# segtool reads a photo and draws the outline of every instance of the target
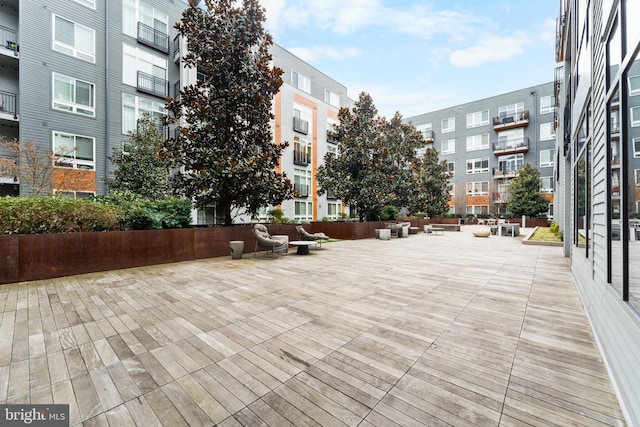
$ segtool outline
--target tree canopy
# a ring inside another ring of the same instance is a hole
[[[176,175],[174,184],[177,193],[193,199],[199,207],[214,205],[223,212],[226,224],[232,224],[232,208],[242,209],[253,215],[262,206],[279,204],[294,195],[293,187],[286,175],[278,170],[281,155],[288,143],[274,143],[270,123],[273,117],[272,100],[282,84],[282,69],[270,66],[272,39],[264,28],[265,12],[257,0],[244,0],[240,3],[232,0],[204,0],[205,8],[198,8],[193,0],[176,26],[180,36],[186,38],[188,51],[184,58],[185,65],[198,71],[204,78],[181,89],[179,99],[168,99],[168,123],[180,122],[180,133],[164,142],[163,152],[177,166],[182,166],[182,172]]]
[[[417,200],[416,191],[421,191],[427,187],[417,187],[413,166],[418,162],[415,150],[424,144],[423,136],[413,126],[402,122],[402,117],[398,112],[389,120],[383,117],[379,117],[371,96],[363,91],[352,109],[341,108],[338,115],[339,123],[335,131],[335,136],[338,141],[338,156],[330,153],[325,156],[324,164],[319,167],[317,175],[320,194],[329,190],[356,211],[361,220],[379,220],[384,206],[407,207]]]
[[[169,193],[169,187],[170,170],[167,162],[164,157],[160,155],[163,139],[162,135],[158,129],[157,124],[151,116],[145,115],[138,122],[138,127],[124,144],[124,148],[114,148],[113,152],[109,158],[117,167],[112,176],[106,180],[110,190],[127,190],[147,199],[158,200],[165,198]]]
[[[529,163],[526,163],[520,171],[517,177],[512,180],[509,186],[509,195],[507,203],[507,209],[510,214],[514,216],[520,216],[525,215],[530,217],[534,217],[548,210],[549,203],[540,192],[540,172]]]
[[[449,183],[450,175],[447,169],[447,164],[446,160],[439,161],[437,150],[433,147],[428,147],[423,156],[419,158],[413,167],[414,185],[415,190],[408,206],[412,212],[421,212],[430,217],[441,215],[447,212],[451,186]]]

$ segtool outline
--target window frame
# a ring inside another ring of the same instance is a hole
[[[296,88],[306,93],[311,94],[311,80],[304,75],[292,69],[291,74],[291,85]]]
[[[490,109],[483,110],[474,112],[466,114],[466,128],[468,129],[482,126],[489,125],[490,117]],[[477,115],[480,114],[480,120],[477,120]],[[482,118],[486,112],[486,119]]]
[[[466,196],[478,196],[489,195],[489,181],[466,181]]]
[[[83,116],[94,118],[96,113],[95,108],[95,84],[66,75],[60,73],[52,72],[52,108],[59,111],[69,112]],[[72,81],[74,90],[73,91],[74,101],[68,101],[56,99],[56,77],[61,77],[66,78]],[[75,102],[77,98],[77,82],[81,82],[89,85],[90,91],[91,105],[88,106]],[[62,108],[56,105],[58,104],[67,106],[71,109]],[[91,114],[88,114],[78,111],[78,109],[86,110]]]
[[[79,4],[92,10],[95,10],[96,8],[96,0],[71,0]]]
[[[632,127],[636,127],[640,126],[640,106],[636,106],[634,107],[630,107],[629,120],[630,126]]]
[[[334,107],[339,108],[340,106],[340,96],[330,90],[325,88],[324,91],[324,102]]]
[[[441,150],[440,154],[442,155],[451,154],[455,154],[455,139],[448,139],[450,140],[445,140],[441,142]],[[443,148],[445,143],[449,147],[450,145],[453,149],[445,151]]]
[[[556,140],[555,123],[553,122],[544,122],[539,124],[539,140],[541,141],[552,140]],[[547,125],[548,129],[545,129]],[[547,133],[547,130],[551,131]],[[545,132],[543,132],[544,128]]]
[[[478,151],[490,148],[490,136],[487,132],[487,134],[481,134],[471,135],[466,137],[466,152]],[[480,144],[477,143],[476,140],[480,136]],[[486,142],[482,141],[486,138]]]
[[[455,115],[454,117],[446,118],[441,120],[441,134],[455,132],[456,123],[455,122]],[[447,123],[447,127],[445,127],[445,122]],[[451,126],[453,127],[448,127]]]
[[[470,174],[487,173],[489,172],[489,160],[490,159],[487,157],[482,158],[466,159],[466,174]],[[482,165],[485,161],[487,164],[486,168]],[[476,163],[480,163],[480,167],[478,169]],[[469,166],[471,163],[472,167],[470,169]]]
[[[124,135],[128,135],[137,129],[137,123],[144,113],[158,113],[166,116],[166,108],[163,108],[165,104],[150,98],[142,97],[128,93],[123,93],[122,100],[122,132]],[[132,129],[127,129],[127,122],[125,112],[125,108],[133,108],[135,124]],[[144,110],[141,114],[140,103],[141,100],[151,103],[152,107],[162,106],[162,111],[156,110],[152,108],[151,110]],[[132,103],[128,103],[127,100],[131,98],[135,101]]]
[[[542,176],[544,177],[540,177],[540,192],[543,194],[551,194],[554,192],[553,189],[553,176]],[[543,185],[546,181],[548,184],[547,186]]]
[[[554,100],[552,95],[548,95],[550,96],[546,96],[540,97],[540,114],[546,114],[553,113],[555,110]],[[548,105],[544,105],[547,103],[548,101]]]
[[[554,149],[546,149],[544,150],[540,150],[540,154],[539,165],[540,168],[545,167],[553,167],[554,165]],[[544,162],[542,157],[544,153],[549,153],[549,157],[548,161]]]
[[[640,95],[640,75],[632,75],[634,76],[630,76],[627,78],[628,86],[628,96],[635,96]],[[632,79],[638,82],[638,87],[634,90],[632,83]]]
[[[96,139],[93,137],[65,132],[52,130],[51,135],[52,152],[56,155],[61,157],[64,159],[55,163],[55,167],[76,169],[83,170],[95,171],[96,165]],[[56,147],[56,135],[68,137],[73,137],[74,143],[73,155],[57,154]],[[78,148],[77,139],[80,138],[84,138],[92,141],[92,156],[93,160],[79,159],[77,157]]]
[[[52,50],[90,63],[95,63],[96,59],[96,30],[78,23],[72,20],[68,19],[56,14],[52,14]],[[69,45],[64,42],[56,40],[56,19],[58,18],[69,23],[73,24],[74,34],[74,46]],[[78,37],[77,30],[80,28],[87,30],[92,33],[92,52],[87,52],[76,47]]]

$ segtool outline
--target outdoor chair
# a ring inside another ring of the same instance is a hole
[[[296,230],[298,234],[299,240],[304,241],[314,241],[316,244],[316,248],[321,248],[321,244],[323,240],[328,240],[330,236],[324,235],[326,234],[320,232],[314,233],[310,233],[305,230],[303,226],[296,226]]]
[[[265,256],[273,256],[286,255],[288,251],[288,242],[283,240],[279,240],[270,235],[266,226],[262,224],[255,224],[253,231],[255,239],[254,257],[257,258],[258,251],[266,251]]]

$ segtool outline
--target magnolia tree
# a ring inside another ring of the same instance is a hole
[[[137,129],[130,136],[122,148],[114,148],[113,153],[109,158],[117,167],[112,176],[106,180],[110,190],[127,190],[147,199],[156,200],[165,198],[169,193],[169,186],[170,170],[166,159],[159,154],[163,143],[163,137],[158,129],[157,124],[150,115],[145,115],[139,120]]]
[[[277,171],[281,155],[288,143],[274,143],[270,123],[273,117],[272,100],[282,84],[282,70],[270,65],[272,38],[264,29],[265,13],[258,0],[204,0],[205,9],[198,7],[198,1],[191,0],[176,28],[181,37],[186,39],[188,48],[184,60],[186,66],[200,71],[205,77],[195,84],[182,87],[178,100],[169,98],[167,123],[180,122],[180,133],[164,142],[163,152],[173,165],[182,167],[182,172],[176,175],[174,184],[176,192],[194,200],[198,206],[216,205],[224,214],[225,225],[232,224],[232,210],[236,208],[254,214],[263,206],[280,204],[283,200],[294,197],[293,186],[284,173]]]
[[[433,147],[428,147],[424,155],[415,162],[413,166],[413,175],[414,179],[413,183],[414,189],[413,195],[408,205],[412,212],[421,212],[430,217],[442,215],[449,209],[448,203],[450,196],[451,185],[449,184],[450,174],[447,170],[447,164],[446,160],[439,161],[437,150]]]
[[[519,216],[523,215],[531,217],[534,217],[547,211],[549,206],[549,202],[540,192],[540,172],[529,163],[526,163],[520,170],[517,177],[512,180],[509,186],[509,194],[507,208],[508,212],[514,216]]]

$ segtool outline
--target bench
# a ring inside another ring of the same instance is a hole
[[[440,227],[431,227],[431,231],[433,235],[438,235],[438,233],[443,236],[444,234],[444,228]]]

